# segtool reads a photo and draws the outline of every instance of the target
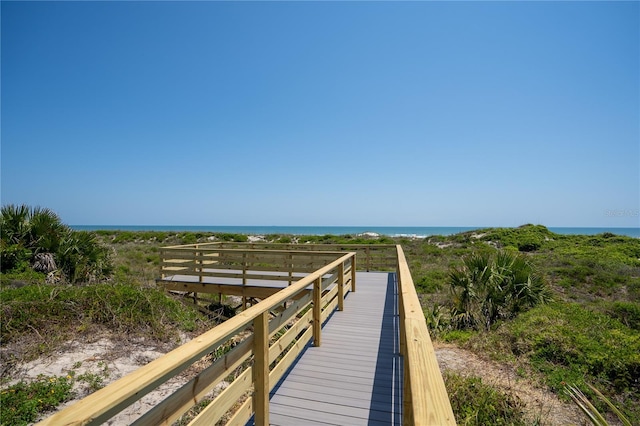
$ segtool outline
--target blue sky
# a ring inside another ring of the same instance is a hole
[[[134,225],[264,225],[515,226],[530,222],[553,226],[640,226],[640,2],[133,2],[1,2],[1,36],[1,204],[24,203],[52,208],[69,224]]]

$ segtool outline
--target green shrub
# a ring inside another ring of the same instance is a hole
[[[553,233],[543,226],[539,225],[532,225],[528,224],[515,228],[496,228],[487,230],[481,240],[497,242],[500,247],[513,247],[522,252],[531,252],[547,246],[551,246],[558,235]]]
[[[44,273],[36,272],[31,269],[27,269],[21,272],[0,273],[0,290],[9,287],[21,287],[26,285],[35,284],[44,284],[46,277]]]
[[[73,380],[71,377],[49,377],[40,375],[37,379],[30,383],[20,382],[5,389],[0,392],[0,416],[2,424],[11,425],[26,425],[35,422],[39,414],[49,411],[55,410],[60,404],[72,398],[74,393],[72,392]]]
[[[190,309],[156,289],[143,288],[128,284],[97,284],[80,287],[44,285],[29,285],[18,288],[4,289],[0,294],[0,301],[3,307],[0,313],[0,336],[4,342],[9,342],[18,336],[36,329],[43,335],[61,333],[71,333],[90,324],[99,324],[116,332],[142,334],[160,340],[166,340],[171,336],[167,334],[171,325],[190,331],[195,328],[198,315],[194,309]]]
[[[452,296],[451,305],[451,315],[453,324],[459,328],[472,328],[477,329],[481,327],[488,329],[499,319],[512,318],[518,314],[540,303],[545,303],[551,300],[551,293],[542,278],[536,274],[531,263],[521,256],[507,251],[498,252],[493,256],[487,254],[475,253],[465,258],[463,267],[450,270],[449,281]]]
[[[447,371],[444,375],[445,383],[457,424],[470,426],[477,425],[481,426],[488,425],[524,425],[528,424],[525,418],[524,405],[519,399],[498,390],[485,383],[479,377],[464,377]]]
[[[574,383],[583,383],[585,376],[595,382],[606,383],[617,391],[640,392],[640,335],[607,315],[587,309],[583,305],[572,303],[554,303],[535,308],[521,315],[511,323],[505,324],[496,338],[508,341],[514,354],[528,357],[534,367],[545,374],[549,386],[556,391],[563,389],[563,382]]]
[[[108,250],[99,244],[96,238],[96,234],[72,230],[61,222],[57,214],[50,210],[37,207],[7,205],[2,207],[0,218],[0,252],[2,271],[23,271],[30,267],[41,272],[52,272],[57,268],[71,282],[80,282],[93,281],[109,275],[111,271],[111,261]],[[47,263],[41,260],[47,258]]]
[[[444,270],[430,269],[426,273],[423,277],[419,279],[416,283],[417,290],[427,294],[436,292],[441,290],[446,282],[447,278],[447,274]]]
[[[611,306],[610,311],[610,315],[617,319],[628,327],[640,331],[640,303],[628,302],[614,302]]]
[[[216,233],[215,236],[218,240],[228,242],[247,242],[248,240],[248,236],[244,234],[228,233]]]
[[[198,242],[197,238],[195,234],[190,232],[187,232],[180,235],[181,243],[182,244],[194,244]]]
[[[440,335],[440,336],[443,341],[449,343],[458,343],[462,345],[469,341],[469,340],[476,332],[469,330],[450,330]]]

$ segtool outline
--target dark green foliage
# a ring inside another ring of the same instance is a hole
[[[247,242],[248,240],[248,236],[244,234],[224,233],[215,233],[214,236],[215,236],[217,240],[228,242]]]
[[[35,422],[39,414],[45,412],[54,410],[62,403],[72,398],[74,393],[72,392],[73,380],[68,377],[52,377],[40,376],[31,383],[20,382],[5,389],[0,392],[0,419],[3,425],[26,425]]]
[[[28,269],[30,265],[30,261],[32,257],[32,251],[26,248],[21,244],[9,244],[5,243],[5,240],[0,240],[0,269],[3,271],[9,271],[13,270],[18,271],[23,271]]]
[[[470,426],[475,425],[481,426],[488,425],[528,425],[524,415],[525,406],[520,400],[509,394],[504,393],[484,383],[477,377],[465,377],[448,372],[444,374],[445,383],[456,419],[457,424]]]
[[[18,272],[26,270],[31,266],[40,271],[38,264],[43,257],[51,259],[50,266],[45,272],[52,272],[57,268],[69,282],[90,282],[109,275],[111,271],[111,262],[108,250],[99,244],[94,233],[74,231],[62,223],[59,217],[52,210],[36,207],[8,205],[2,207],[0,222],[0,252],[2,272]]]
[[[444,271],[440,270],[428,270],[426,274],[419,279],[415,284],[418,291],[429,294],[429,293],[433,293],[441,290],[446,279],[447,275]]]
[[[26,285],[35,284],[44,284],[46,278],[45,274],[38,272],[34,271],[31,269],[27,269],[20,272],[16,272],[4,273],[0,274],[0,290],[9,287],[22,287]]]
[[[221,315],[226,318],[230,318],[236,315],[236,310],[230,305],[218,302],[213,302],[207,306],[207,309],[216,315]]]
[[[82,231],[72,231],[65,233],[60,243],[57,255],[58,265],[70,282],[95,282],[101,277],[108,277],[112,272],[112,265],[107,248],[99,244],[94,234]]]
[[[542,279],[534,271],[531,265],[524,257],[505,252],[498,252],[493,256],[482,254],[473,254],[464,258],[464,267],[451,270],[449,280],[452,296],[452,322],[458,328],[472,328],[476,329],[482,327],[489,329],[498,319],[511,318],[523,311],[540,303],[547,303],[551,298],[551,293]]]
[[[546,245],[550,241],[552,241],[555,235],[544,226],[527,224],[517,228],[499,228],[486,230],[482,240],[487,241],[493,241],[498,242],[499,247],[513,247],[523,252],[528,252],[535,251]]]
[[[609,309],[609,314],[613,317],[617,319],[625,325],[630,328],[640,331],[640,303],[628,302],[614,302]]]

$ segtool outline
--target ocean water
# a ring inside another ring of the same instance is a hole
[[[74,225],[70,227],[76,230],[111,230],[134,231],[208,232],[231,233],[253,235],[280,234],[297,235],[337,235],[373,233],[395,237],[402,236],[422,238],[435,235],[446,236],[468,231],[484,229],[481,227],[410,227],[366,226],[193,226],[121,225]],[[594,235],[609,232],[615,234],[640,238],[640,228],[625,228],[613,227],[609,228],[595,227],[548,227],[549,230],[555,233],[569,235]]]

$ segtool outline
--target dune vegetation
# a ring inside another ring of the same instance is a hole
[[[517,228],[486,229],[449,236],[435,236],[423,239],[358,236],[314,236],[264,235],[266,241],[288,243],[402,243],[433,339],[470,351],[507,367],[570,402],[569,385],[583,392],[609,419],[613,419],[609,406],[596,397],[592,384],[629,419],[640,419],[640,240],[608,233],[594,236],[554,234],[542,226],[527,225]],[[165,245],[212,241],[247,241],[247,235],[185,232],[72,231],[52,211],[24,206],[6,206],[2,208],[0,315],[2,424],[28,424],[43,412],[72,397],[68,381],[76,378],[44,377],[33,382],[8,385],[12,377],[12,365],[50,353],[71,337],[106,330],[124,339],[145,338],[175,346],[179,333],[199,333],[212,325],[212,321],[192,306],[155,289],[159,263],[158,249]],[[529,424],[526,409],[516,394],[497,389],[470,373],[464,376],[447,374],[446,381],[460,424],[483,424],[477,413],[491,414],[491,424]],[[43,389],[59,398],[26,407],[16,395],[35,395]],[[545,424],[543,415],[535,422]]]

